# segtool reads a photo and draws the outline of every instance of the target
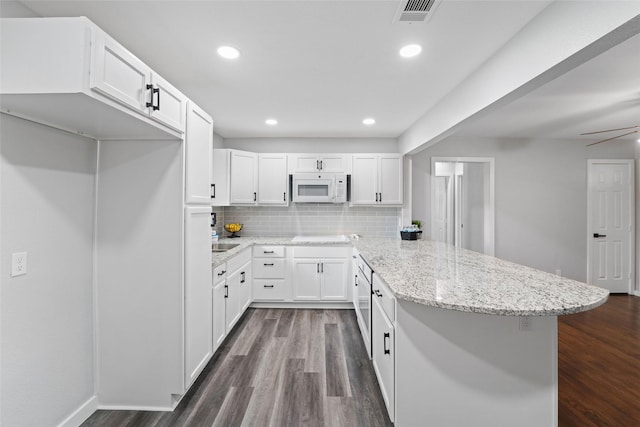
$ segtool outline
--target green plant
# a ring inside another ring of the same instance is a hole
[[[416,225],[420,230],[422,226],[422,224],[421,220],[412,220],[412,225]]]

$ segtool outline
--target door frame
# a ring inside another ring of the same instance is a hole
[[[484,253],[491,256],[495,256],[495,158],[491,157],[431,157],[431,170],[430,177],[433,178],[435,173],[435,162],[449,162],[454,163],[458,162],[467,163],[487,163],[489,167],[488,200],[489,198],[488,209],[484,218]],[[435,196],[432,185],[430,189],[431,197],[431,208],[433,211],[435,204]],[[432,224],[433,222],[433,214],[432,216]]]
[[[628,294],[633,295],[639,295],[635,291],[636,271],[635,248],[635,175],[635,159],[588,159],[587,162],[587,248],[587,283],[592,284],[591,271],[591,239],[588,238],[591,234],[593,220],[590,208],[592,201],[589,186],[589,179],[592,166],[596,164],[619,164],[628,166],[629,182],[629,221],[630,226],[629,235],[630,242],[629,247],[629,279]]]

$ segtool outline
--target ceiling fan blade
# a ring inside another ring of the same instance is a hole
[[[640,127],[640,125],[636,125],[634,126],[605,130],[591,132],[579,134],[582,136],[608,132],[624,130],[638,128]]]
[[[589,144],[587,144],[587,147],[591,146],[605,142],[620,138],[627,135],[640,132],[640,130],[636,130],[623,134],[619,135],[606,139],[602,140]]]

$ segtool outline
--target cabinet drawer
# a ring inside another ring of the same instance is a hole
[[[268,300],[270,301],[275,300],[284,300],[286,296],[285,293],[285,283],[284,279],[254,279],[253,284],[253,295],[255,301]]]
[[[226,262],[227,266],[227,269],[230,274],[236,271],[245,264],[251,260],[251,250],[248,248]]]
[[[294,258],[351,258],[353,249],[351,246],[320,246],[322,247],[314,246],[297,246],[293,248]]]
[[[378,301],[391,322],[395,322],[395,297],[391,291],[386,283],[382,280],[380,276],[374,273],[373,277],[373,281],[372,288],[374,293],[373,297]]]
[[[255,278],[269,279],[278,278],[283,279],[285,276],[285,259],[264,259],[253,259],[253,274]]]
[[[253,256],[261,258],[283,258],[285,255],[285,246],[274,246],[260,245],[256,245],[253,249]]]
[[[222,281],[226,278],[226,263],[224,263],[214,268],[213,273],[213,278],[212,283],[214,286]]]

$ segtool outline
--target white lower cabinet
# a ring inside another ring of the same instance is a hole
[[[253,249],[253,299],[258,302],[281,301],[287,299],[289,293],[286,284],[286,250],[285,246],[256,245]]]
[[[293,264],[293,299],[299,301],[348,301],[350,297],[349,290],[349,280],[352,251],[350,247],[295,247],[294,251]]]
[[[215,268],[213,275],[213,290],[212,294],[213,302],[213,314],[212,318],[213,324],[213,351],[215,352],[223,341],[226,336],[226,297],[227,293],[226,272],[226,263],[225,263]]]
[[[372,350],[373,355],[372,359],[374,368],[378,381],[391,421],[394,421],[395,413],[395,330],[392,322],[386,314],[384,309],[377,298],[374,295],[372,303]]]
[[[247,249],[215,269],[213,275],[213,341],[214,351],[217,349],[251,303],[252,298],[251,250]]]

